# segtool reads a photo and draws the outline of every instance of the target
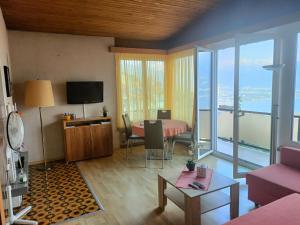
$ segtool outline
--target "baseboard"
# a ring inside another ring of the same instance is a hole
[[[27,164],[32,165],[40,164],[44,163],[44,160],[41,160],[37,161],[32,161]],[[65,160],[65,158],[59,158],[55,159],[47,160],[47,163],[49,163],[61,160]]]

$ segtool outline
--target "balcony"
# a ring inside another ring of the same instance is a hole
[[[259,166],[265,166],[269,165],[271,136],[271,114],[267,113],[248,111],[240,111],[239,130],[239,150],[238,152],[240,160]],[[219,108],[217,115],[217,128],[218,126],[217,134],[218,138],[216,151],[225,154],[229,156],[233,156],[233,109]],[[201,140],[210,140],[210,120],[210,111],[206,110],[200,110],[199,113],[200,122],[199,126]]]
[[[300,142],[300,115],[294,115],[293,121],[293,125],[292,140],[295,142]]]

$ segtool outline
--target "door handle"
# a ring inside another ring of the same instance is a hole
[[[245,112],[243,111],[239,111],[236,113],[234,113],[234,117],[238,118],[244,116],[245,116]]]
[[[239,112],[238,113],[238,117],[240,117],[245,116],[245,112],[241,111]]]

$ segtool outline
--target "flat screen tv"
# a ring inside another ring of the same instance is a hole
[[[67,103],[70,104],[81,104],[96,103],[103,102],[103,82],[101,81],[71,81],[73,82],[68,82],[66,83],[67,89]]]

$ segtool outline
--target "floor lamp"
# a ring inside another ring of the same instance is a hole
[[[43,107],[47,107],[54,106],[54,100],[51,82],[50,80],[31,80],[25,82],[25,106],[32,107],[39,107],[40,125],[42,142],[42,146],[44,162],[44,169],[47,170],[47,164],[46,153],[44,143],[43,123],[42,114],[42,109]]]

